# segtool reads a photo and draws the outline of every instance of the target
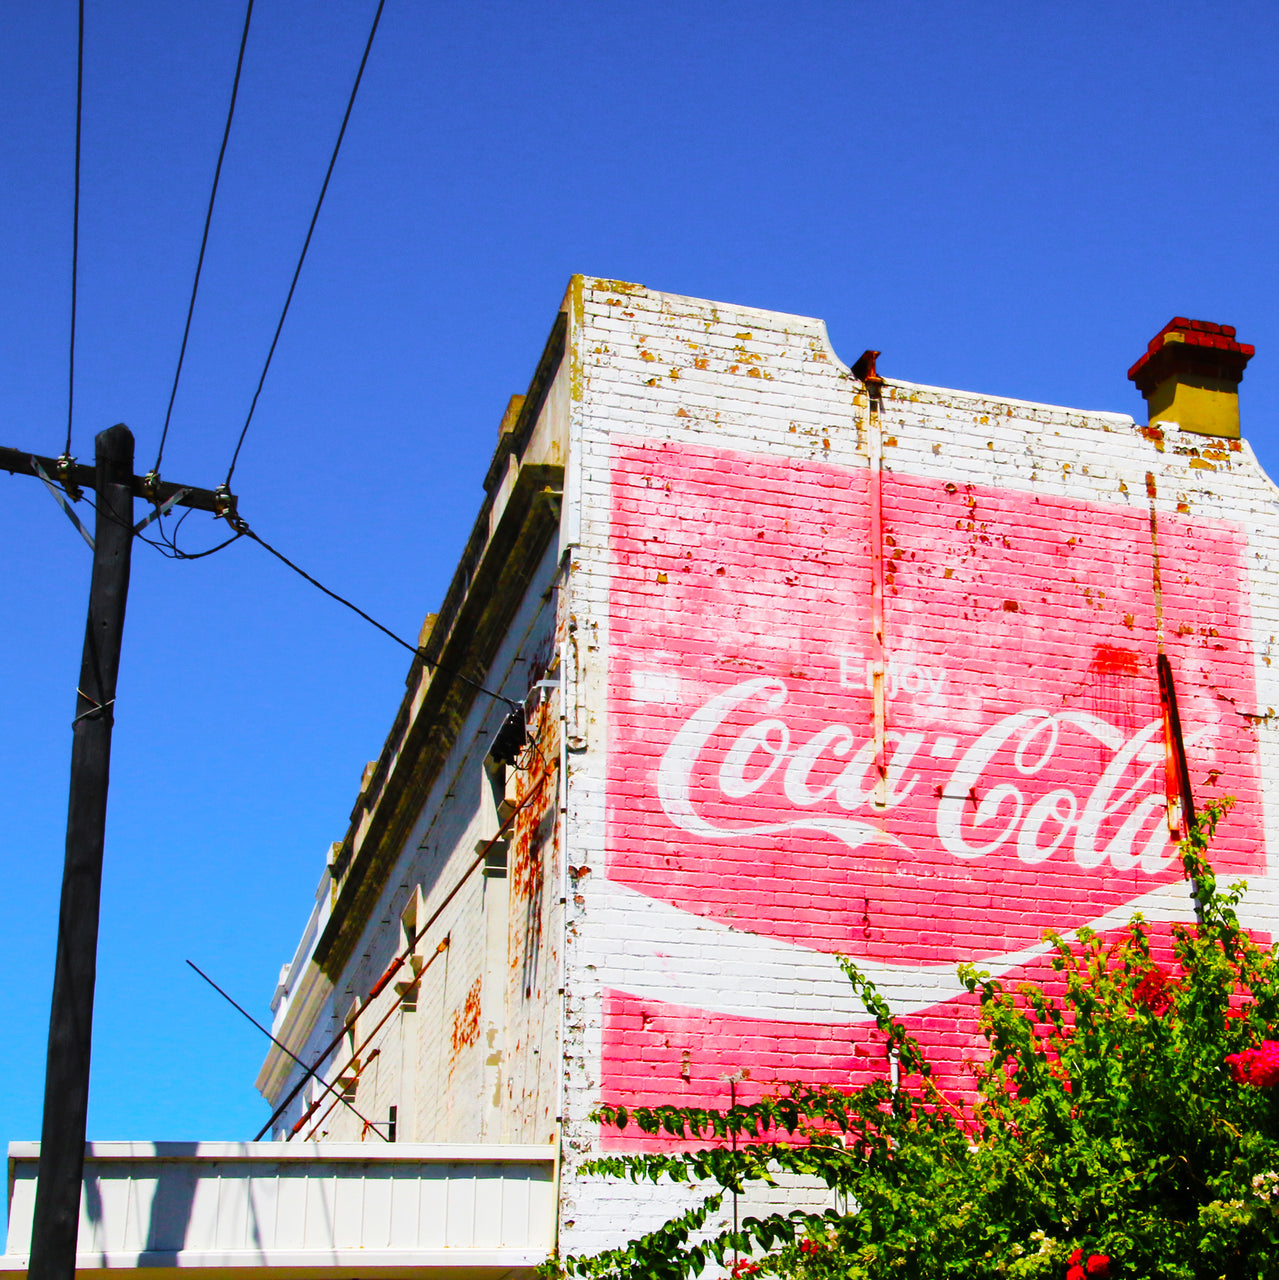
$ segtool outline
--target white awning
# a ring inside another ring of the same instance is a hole
[[[205,1279],[275,1274],[331,1280],[359,1277],[494,1278],[527,1272],[546,1259],[554,1243],[556,1212],[554,1147],[547,1146],[350,1143],[121,1143],[87,1145],[76,1270],[143,1270],[154,1280],[198,1268]],[[0,1272],[26,1274],[40,1144],[16,1142],[9,1147],[9,1230]]]

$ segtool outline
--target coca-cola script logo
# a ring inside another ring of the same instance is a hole
[[[1162,723],[1154,661],[1161,632],[1176,678],[1194,785],[1200,799],[1229,790],[1240,799],[1216,854],[1220,867],[1245,873],[1264,866],[1256,741],[1239,708],[1253,705],[1242,532],[1219,522],[1161,518],[1152,544],[1149,510],[893,475],[882,476],[884,653],[876,656],[867,473],[673,446],[619,448],[613,472],[608,878],[696,915],[813,948],[917,965],[1009,955],[1039,941],[1044,930],[1095,921],[1180,875],[1166,825]],[[875,683],[882,688],[883,720],[876,731]]]
[[[1069,840],[1076,865],[1090,870],[1107,859],[1117,869],[1155,874],[1167,867],[1173,851],[1166,834],[1164,795],[1150,786],[1163,759],[1162,719],[1155,719],[1131,736],[1089,713],[1022,710],[1000,717],[965,750],[935,790],[935,833],[943,848],[958,859],[981,858],[1010,845],[1022,863],[1037,866]],[[924,732],[887,732],[882,783],[877,741],[869,739],[857,747],[854,732],[845,724],[824,725],[806,738],[794,734],[783,717],[789,689],[781,679],[762,677],[743,682],[710,699],[683,724],[661,761],[657,788],[667,818],[683,831],[704,838],[739,838],[790,831],[824,831],[854,850],[871,841],[909,847],[876,819],[907,802],[927,778],[927,765],[916,760],[927,741]],[[1036,787],[1069,752],[1070,731],[1110,752],[1112,757],[1082,800],[1071,786]],[[733,824],[734,802],[758,795],[776,776],[794,816],[766,823]],[[763,707],[765,714],[743,727],[721,751],[711,747],[737,712]],[[948,760],[957,753],[956,738],[943,732],[934,738],[930,754]],[[708,780],[718,791],[700,813],[692,797]],[[712,812],[725,812],[726,821],[712,821]]]

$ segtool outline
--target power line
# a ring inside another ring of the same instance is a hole
[[[249,538],[325,595],[352,611],[379,631],[421,660],[424,666],[455,678],[476,691],[503,703],[515,711],[523,712],[523,704],[489,688],[455,669],[445,667],[428,657],[424,649],[410,643],[355,604],[323,584],[255,532],[235,510],[228,510],[223,516],[234,531],[231,537],[208,549],[193,553],[182,551],[176,544],[177,526],[171,535],[163,531],[163,520],[156,521],[159,541],[143,536],[138,529],[132,529],[133,535],[172,559],[193,560],[211,555],[243,537]],[[92,500],[85,498],[90,506],[98,510]],[[178,524],[187,517],[188,511],[179,519]],[[104,515],[111,519],[110,514],[104,511]]]
[[[144,537],[138,529],[132,529],[133,535],[172,559],[193,560],[214,554],[242,537],[248,537],[325,595],[352,611],[379,631],[421,660],[424,666],[453,677],[474,690],[503,703],[516,712],[524,710],[521,703],[489,688],[453,668],[447,668],[427,657],[424,649],[407,641],[352,602],[326,586],[256,533],[236,511],[228,510],[224,515],[234,532],[232,536],[211,548],[195,553],[183,552],[176,544],[177,526],[171,535],[163,531],[163,520],[156,521],[160,541]],[[90,499],[86,499],[91,507],[96,505]],[[179,526],[189,510],[178,521]]]
[[[226,548],[243,536],[238,532],[214,546],[194,553],[180,550],[173,538],[161,532],[160,538],[156,541],[137,533],[140,540],[151,546],[170,559],[190,561],[207,557]]]
[[[93,510],[111,523],[129,528],[138,540],[155,549],[167,558],[181,560],[196,560],[216,553],[246,535],[238,529],[233,535],[214,546],[194,553],[184,551],[176,545],[176,531],[192,510],[188,507],[179,518],[171,535],[164,528],[162,518],[156,521],[157,540],[146,536],[136,527],[122,521],[108,510],[99,507],[94,500],[82,494],[81,499]]]
[[[69,353],[68,404],[67,425],[64,457],[69,457],[71,449],[74,394],[74,377],[78,256],[78,232],[80,189],[81,137],[84,37],[85,0],[80,0],[79,7],[75,137],[71,307]]]
[[[177,534],[182,524],[190,513],[189,507],[177,521],[171,534],[165,529],[163,517],[156,521],[157,540],[148,539],[139,532],[137,537],[159,551],[168,558],[178,560],[195,560],[207,557],[227,547],[245,535],[238,530],[230,537],[213,546],[194,553],[185,551],[178,547],[176,540]]]
[[[423,665],[455,678],[476,691],[501,702],[514,710],[522,710],[522,704],[477,682],[456,669],[446,668],[427,657],[423,649],[408,642],[353,603],[320,582],[253,531],[241,517],[229,514],[227,518],[239,535],[247,536],[324,594],[346,607],[422,661]]]
[[[143,536],[139,528],[119,519],[82,494],[83,500],[108,521],[126,528],[137,538],[172,559],[193,560],[211,555],[243,537],[250,538],[286,566],[324,594],[353,612],[417,658],[427,667],[440,673],[455,678],[472,689],[504,704],[511,709],[512,715],[523,715],[523,704],[482,684],[456,669],[447,667],[428,657],[424,648],[413,645],[349,600],[326,586],[251,529],[232,503],[219,512],[234,531],[231,537],[212,547],[195,553],[186,552],[177,547],[175,537],[177,529],[170,535],[163,530],[163,520],[156,521],[160,537],[159,541]],[[216,499],[223,491],[219,490],[212,496]]]
[[[213,179],[182,340],[158,451],[152,474],[158,474],[185,356],[218,187],[224,158],[226,152],[235,109],[254,1],[248,0],[228,112]]]
[[[385,0],[379,0],[359,67],[328,167],[297,264],[262,371],[256,390],[234,451],[224,484],[228,489],[238,460],[238,456],[253,417],[291,303],[343,140],[377,30]]]
[[[241,521],[241,532],[253,540],[312,585],[328,596],[351,610],[395,642],[416,655],[420,652],[418,648],[402,638],[351,602],[325,586],[250,529],[247,524]]]

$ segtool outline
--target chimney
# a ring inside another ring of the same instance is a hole
[[[1177,424],[1184,430],[1212,436],[1239,438],[1238,386],[1255,347],[1235,341],[1236,331],[1233,326],[1175,317],[1150,342],[1144,355],[1127,372],[1148,403],[1149,422]]]

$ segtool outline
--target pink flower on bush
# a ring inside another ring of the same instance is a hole
[[[1279,1084],[1279,1041],[1265,1040],[1258,1049],[1249,1048],[1225,1058],[1225,1062],[1235,1082],[1261,1088],[1269,1088]]]

